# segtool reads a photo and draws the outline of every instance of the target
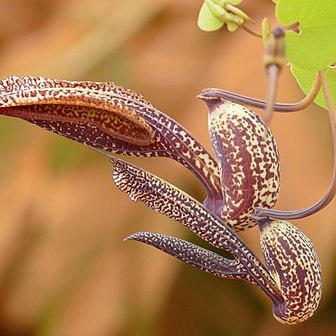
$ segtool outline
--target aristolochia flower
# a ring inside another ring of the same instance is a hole
[[[275,141],[270,131],[255,113],[240,105],[223,100],[208,89],[202,92],[200,98],[206,101],[209,108],[209,130],[218,163],[187,130],[159,110],[137,93],[111,83],[61,81],[38,77],[10,77],[0,82],[0,114],[24,119],[45,129],[92,147],[114,153],[146,157],[161,156],[176,160],[196,175],[207,190],[207,198],[202,204],[178,188],[140,168],[108,155],[113,167],[113,179],[118,188],[129,195],[133,201],[141,201],[151,208],[184,225],[208,243],[231,254],[232,258],[225,258],[213,252],[177,238],[155,233],[141,232],[129,236],[127,240],[136,240],[153,246],[200,269],[221,277],[247,280],[261,289],[272,300],[274,316],[283,323],[292,324],[302,322],[311,316],[317,308],[321,295],[321,269],[314,247],[305,235],[289,223],[253,217],[257,207],[272,208],[277,200],[280,182],[278,153]],[[261,243],[267,265],[262,264],[235,231],[243,230],[258,223],[261,231]]]

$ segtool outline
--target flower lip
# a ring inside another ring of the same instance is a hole
[[[211,88],[206,88],[201,91],[201,93],[196,97],[199,99],[204,100],[215,99],[219,99],[218,95],[217,97],[215,91],[215,90]]]
[[[203,89],[199,95],[198,94],[197,98],[202,100],[206,103],[209,108],[210,112],[212,110],[220,104],[223,100],[223,99],[215,95],[215,94],[214,90],[209,88],[210,89]]]

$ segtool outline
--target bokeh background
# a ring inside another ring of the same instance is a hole
[[[248,283],[217,278],[197,270],[147,246],[122,240],[131,233],[143,230],[161,232],[198,242],[188,230],[148,209],[142,204],[133,203],[112,184],[110,163],[105,158],[82,145],[49,133],[20,120],[0,117],[0,336],[78,336],[259,335],[336,335],[335,239],[336,235],[336,205],[334,201],[325,211],[294,223],[312,239],[320,256],[323,269],[323,299],[315,316],[301,325],[288,327],[275,321],[271,313],[271,303],[261,292]],[[261,98],[265,97],[266,80],[262,64],[263,44],[243,31],[232,34],[225,31],[205,33],[198,29],[196,21],[202,1],[158,0],[0,0],[0,78],[10,75],[36,75],[73,80],[113,81],[142,93],[148,100],[187,127],[211,151],[207,130],[207,108],[194,97],[205,87],[220,87],[243,94]],[[289,115],[276,114],[272,125],[281,153],[282,175],[281,195],[277,207],[285,210],[303,207],[319,199],[327,189],[332,171],[332,144],[326,112],[313,105],[309,110]],[[204,191],[198,182],[186,169],[167,159],[131,159],[136,163],[170,181],[200,199],[204,198]],[[304,97],[287,69],[282,74],[279,87],[279,101],[296,101]],[[264,16],[273,17],[273,3],[269,0],[246,1],[241,7],[257,22],[256,29]],[[259,256],[258,229],[254,228],[242,235]]]

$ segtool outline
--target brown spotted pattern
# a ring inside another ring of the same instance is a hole
[[[146,123],[139,123],[131,122],[121,114],[122,109],[114,109],[113,107],[109,110],[98,109],[93,107],[76,105],[74,106],[58,104],[50,104],[46,105],[38,104],[22,106],[1,109],[3,115],[9,114],[11,116],[17,117],[24,119],[41,127],[59,133],[73,139],[81,140],[90,143],[95,143],[101,141],[108,141],[111,137],[131,144],[147,146],[152,142],[151,130]],[[95,134],[94,130],[101,134],[90,138],[90,134]]]
[[[259,116],[244,106],[217,98],[208,98],[204,101],[209,105],[209,131],[213,147],[218,160],[224,204],[222,208],[216,209],[216,213],[226,222],[237,231],[244,230],[257,224],[251,217],[255,212],[255,208],[270,208],[274,206],[278,198],[280,182],[280,169],[278,152],[275,140],[271,132],[265,125]]]
[[[321,268],[318,257],[313,245],[303,233],[290,223],[282,221],[263,220],[258,222],[260,229],[260,243],[266,262],[266,268],[235,232],[218,217],[206,209],[197,201],[174,186],[159,178],[141,169],[116,158],[110,158],[113,168],[113,180],[121,191],[126,192],[133,201],[139,201],[143,202],[152,209],[181,223],[204,240],[216,247],[232,254],[233,259],[227,259],[188,242],[169,236],[146,232],[135,233],[126,239],[139,241],[153,246],[200,269],[221,277],[247,280],[260,288],[271,300],[273,304],[273,313],[277,320],[285,324],[296,324],[302,322],[312,316],[317,308],[321,297]]]
[[[276,319],[285,324],[296,324],[304,321],[313,315],[319,304],[321,297],[322,286],[321,269],[319,259],[312,243],[302,232],[289,222],[283,221],[274,221],[268,220],[260,225],[260,244],[270,273],[280,290],[285,302],[283,306],[274,307],[273,313]]]
[[[2,114],[17,117],[26,120],[52,122],[54,131],[62,135],[72,135],[74,139],[78,133],[77,124],[89,124],[90,128],[101,129],[113,138],[120,140],[126,141],[132,144],[143,145],[149,145],[154,138],[154,134],[150,126],[133,110],[128,108],[127,105],[118,104],[118,102],[101,99],[96,95],[84,90],[62,91],[56,87],[42,86],[39,81],[35,88],[31,81],[25,82],[26,77],[22,79],[16,77],[17,87],[8,83],[16,82],[10,76],[9,79],[2,81],[2,90],[0,86]],[[7,83],[7,91],[4,90],[5,83]],[[62,127],[58,127],[58,122],[62,123]],[[81,141],[87,140],[82,137]]]
[[[200,261],[191,255],[185,260],[197,267],[206,270],[210,273],[222,276],[228,278],[237,278],[246,280],[256,285],[268,295],[274,304],[282,304],[283,300],[275,282],[265,267],[237,234],[217,216],[211,213],[206,209],[196,200],[179,189],[165,181],[149,173],[122,160],[111,157],[110,159],[113,166],[113,179],[118,188],[122,191],[128,194],[132,201],[141,201],[154,210],[184,225],[201,238],[216,247],[232,254],[236,261],[231,261],[228,267],[234,265],[233,272],[227,271],[223,273],[218,272],[219,269],[218,264],[214,259],[217,257],[212,255],[208,262]],[[185,245],[181,247],[181,243],[176,240],[171,241],[167,235],[163,241],[156,240],[155,235],[147,233],[143,233],[133,238],[136,240],[146,242],[166,252],[173,251],[175,256],[186,249]],[[209,266],[214,263],[216,266],[214,270]],[[198,252],[203,256],[205,251]]]
[[[113,179],[120,190],[127,193],[132,200],[143,202],[152,209],[181,223],[210,244],[231,254],[233,259],[226,258],[184,240],[155,233],[141,232],[132,235],[126,239],[139,241],[153,246],[200,269],[221,277],[241,279],[251,282],[265,292],[273,303],[273,313],[280,322],[291,324],[302,322],[313,314],[321,298],[321,270],[318,258],[311,242],[290,223],[277,221],[259,223],[261,231],[261,245],[266,261],[266,268],[235,232],[256,225],[250,218],[256,207],[272,207],[277,199],[279,188],[279,169],[277,148],[271,133],[253,112],[236,104],[214,98],[206,100],[210,108],[209,123],[210,134],[219,164],[207,152],[183,127],[154,107],[137,93],[111,83],[82,82],[62,81],[39,77],[27,77],[21,78],[12,76],[0,82],[0,114],[21,118],[53,132],[96,148],[101,148],[114,153],[149,157],[158,156],[168,157],[176,160],[194,172],[207,189],[208,197],[203,205],[176,187],[141,169],[116,158],[110,158],[113,168]]]
[[[41,77],[18,77],[12,76],[0,81],[0,114],[19,117],[55,133],[88,145],[115,153],[146,157],[160,156],[174,159],[192,171],[206,187],[208,194],[205,204],[210,210],[223,204],[220,186],[219,170],[216,162],[198,141],[191,134],[175,121],[158,110],[142,96],[130,90],[110,82],[99,82],[55,80]]]
[[[168,236],[163,234],[148,232],[137,232],[126,238],[126,240],[135,240],[152,246],[174,257],[208,273],[225,278],[231,278],[246,279],[247,275],[247,272],[240,262],[238,258],[233,259],[229,259],[187,241],[174,237]]]

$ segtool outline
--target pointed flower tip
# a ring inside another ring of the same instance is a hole
[[[134,234],[132,234],[123,239],[124,242],[131,240],[132,240],[136,239],[134,238]]]
[[[137,240],[138,240],[139,236],[139,233],[133,233],[131,234],[125,238],[124,237],[124,241]]]
[[[256,23],[253,19],[246,15],[245,20],[246,21],[247,21],[253,24],[257,24]]]
[[[203,100],[207,105],[210,111],[217,107],[222,101],[221,98],[218,97],[213,94],[213,89],[209,89],[211,88],[207,89],[203,89],[199,95],[198,94],[197,98]]]

